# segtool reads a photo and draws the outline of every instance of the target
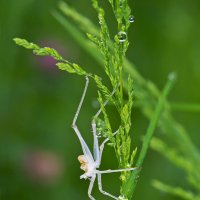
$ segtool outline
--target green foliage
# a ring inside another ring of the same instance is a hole
[[[70,73],[74,73],[80,75],[90,75],[88,74],[78,65],[74,63],[73,64],[65,63],[58,63],[56,64],[60,70],[62,70],[66,71]]]
[[[96,118],[96,126],[97,134],[99,137],[103,136],[104,137],[108,137],[108,131],[105,121],[100,118]]]
[[[191,112],[200,112],[200,104],[196,103],[197,104],[193,103],[185,103],[181,102],[183,103],[178,103],[172,102],[171,104],[171,108],[174,110],[178,111]]]
[[[199,170],[197,166],[200,166],[200,155],[198,150],[192,142],[183,126],[174,120],[171,114],[171,109],[185,111],[195,112],[199,112],[199,104],[192,104],[178,103],[170,104],[166,101],[164,101],[163,110],[159,119],[159,126],[160,130],[164,133],[168,140],[173,141],[174,147],[179,149],[179,153],[176,157],[173,148],[169,148],[165,150],[160,149],[157,150],[155,146],[151,147],[158,151],[163,155],[168,158],[171,162],[176,163],[177,166],[182,169],[191,167],[196,168],[196,172],[191,176],[191,174],[188,174],[188,180],[191,184],[195,185],[194,190],[200,185],[200,181],[198,173]],[[152,119],[157,102],[157,100],[161,95],[155,84],[150,81],[143,78],[136,69],[133,63],[131,63],[125,58],[123,67],[124,71],[124,87],[127,92],[128,88],[128,85],[126,81],[128,76],[130,75],[134,81],[134,95],[136,99],[135,104],[139,106],[139,107],[143,113],[147,118]],[[73,27],[73,35],[71,29],[72,26],[68,19],[63,17],[58,13],[56,13],[55,17],[64,27],[71,35],[82,47],[87,52],[103,66],[101,56],[96,48],[91,48],[91,45],[85,40],[84,36],[78,28]],[[77,19],[76,22],[83,32],[90,31],[91,33],[96,35],[98,29],[95,25],[90,22],[90,26],[84,26],[84,23],[79,23]],[[74,20],[68,13],[71,8],[68,6],[64,6],[62,9],[63,13]],[[74,11],[74,15],[81,21],[81,16],[79,12]],[[113,0],[109,0],[114,9],[115,4]],[[111,50],[113,50],[114,44],[110,43]],[[129,181],[130,185],[135,184],[133,180]],[[116,47],[113,51],[117,52]],[[162,142],[164,145],[167,142]],[[145,138],[143,142],[144,145]],[[196,190],[200,191],[199,189]]]
[[[104,96],[108,98],[110,94],[110,93],[109,89],[103,84],[100,77],[96,75],[94,77],[95,83],[96,81],[97,86],[102,92],[104,95]]]
[[[104,68],[107,75],[114,90],[114,94],[109,100],[114,103],[121,119],[121,123],[118,130],[119,132],[116,137],[116,143],[114,143],[115,152],[120,168],[125,168],[133,166],[134,157],[136,153],[135,149],[132,153],[131,148],[130,130],[131,126],[131,114],[133,102],[133,81],[131,77],[128,78],[128,98],[124,104],[125,101],[123,93],[123,60],[129,44],[126,30],[127,31],[130,23],[129,20],[129,15],[127,18],[127,12],[130,16],[130,9],[126,0],[121,2],[116,1],[114,6],[114,1],[109,1],[113,9],[118,25],[118,32],[115,37],[113,41],[110,37],[108,26],[105,19],[105,13],[102,7],[100,7],[97,0],[92,0],[93,6],[97,10],[100,27],[100,32],[98,36],[94,35],[90,33],[87,34],[88,38],[95,44],[100,51],[104,58]],[[111,140],[112,136],[112,131],[111,127],[106,110],[103,103],[102,98],[107,99],[109,94],[107,87],[105,87],[99,79],[95,79],[101,90],[102,94],[99,93],[99,102],[103,111],[104,119]],[[122,186],[126,183],[130,175],[130,172],[123,172],[121,176]],[[115,46],[110,46],[111,40]]]
[[[100,26],[100,31],[98,36],[96,36],[91,33],[87,33],[88,38],[97,46],[104,58],[104,62],[105,72],[109,79],[112,86],[113,93],[111,93],[107,86],[104,85],[101,79],[98,75],[92,75],[86,72],[78,65],[70,62],[62,58],[62,56],[54,49],[47,47],[40,47],[34,43],[30,43],[26,40],[17,38],[13,40],[19,45],[25,48],[33,50],[33,53],[40,56],[50,56],[59,62],[56,64],[59,69],[79,75],[83,75],[92,77],[96,83],[99,90],[98,92],[99,98],[98,98],[103,115],[102,126],[98,128],[107,131],[103,133],[109,138],[111,142],[110,144],[114,147],[120,168],[132,167],[136,153],[136,148],[131,152],[131,141],[130,137],[131,121],[131,114],[133,103],[133,81],[131,77],[128,78],[128,100],[124,99],[123,82],[123,60],[129,44],[128,39],[127,32],[130,24],[129,20],[130,10],[127,1],[116,2],[110,1],[112,7],[118,24],[118,32],[114,38],[112,48],[110,45],[111,40],[108,27],[106,22],[104,9],[100,7],[97,0],[92,0],[92,4],[97,12]],[[104,103],[107,99],[115,105],[121,119],[121,123],[119,126],[118,133],[116,138],[113,137],[113,133],[109,118]],[[123,186],[130,176],[130,172],[123,172],[121,176],[122,184]],[[72,12],[68,12],[71,16],[73,17]],[[77,16],[73,18],[77,20]]]
[[[50,56],[58,61],[57,66],[62,70],[79,75],[89,76],[93,78],[97,85],[98,89],[100,107],[103,111],[103,120],[99,118],[95,119],[98,125],[98,131],[101,131],[103,136],[109,138],[113,147],[114,147],[119,164],[119,167],[126,168],[134,165],[137,148],[132,149],[130,136],[131,124],[131,114],[133,103],[133,94],[137,98],[140,107],[145,116],[151,119],[146,135],[144,137],[142,149],[139,153],[136,165],[139,168],[131,174],[128,172],[123,172],[120,177],[122,182],[121,193],[121,199],[131,199],[133,193],[136,185],[139,173],[148,149],[151,138],[158,122],[162,131],[168,134],[169,138],[174,139],[175,143],[180,147],[178,153],[172,149],[167,147],[161,140],[153,140],[152,147],[164,155],[175,164],[186,171],[188,174],[188,180],[198,191],[200,181],[198,173],[199,169],[194,168],[200,164],[199,155],[197,150],[190,140],[182,126],[177,123],[171,116],[170,111],[170,106],[166,100],[166,97],[174,80],[169,80],[166,86],[161,94],[155,85],[151,82],[146,80],[135,70],[134,65],[125,59],[125,54],[129,44],[127,31],[130,26],[130,21],[131,11],[129,6],[127,0],[108,0],[113,10],[118,26],[118,31],[113,40],[110,36],[109,29],[105,19],[105,13],[102,7],[100,7],[97,0],[92,0],[92,4],[98,14],[100,29],[93,24],[90,20],[80,14],[63,2],[60,3],[59,6],[63,13],[72,18],[80,27],[85,32],[90,32],[86,35],[93,44],[93,46],[88,42],[78,29],[73,27],[69,22],[58,13],[54,13],[54,15],[72,35],[79,43],[87,51],[103,66],[112,86],[111,90],[106,86],[98,75],[93,75],[83,70],[79,65],[69,62],[62,58],[57,51],[51,48],[47,47],[42,48],[37,45],[18,38],[14,39],[17,44],[28,49],[32,49],[34,54],[42,56]],[[104,102],[108,100],[115,105],[121,119],[121,123],[118,130],[119,132],[115,138],[112,136],[113,132],[110,122],[111,116],[108,115]],[[198,199],[200,198],[183,189],[170,187],[158,182],[154,182],[154,186],[164,191],[177,195],[186,199]],[[128,99],[124,98],[125,89],[128,95]],[[109,91],[114,90],[114,95]],[[134,93],[133,90],[133,79],[134,81]],[[97,49],[100,51],[101,55],[98,53]]]
[[[134,191],[138,180],[137,178],[139,174],[141,169],[140,169],[146,156],[152,137],[161,115],[166,99],[166,98],[170,91],[173,85],[175,79],[175,75],[173,74],[172,73],[169,77],[169,79],[165,86],[161,95],[159,98],[159,100],[154,112],[151,118],[146,134],[144,138],[142,148],[140,152],[139,157],[137,160],[136,166],[138,167],[138,170],[133,172],[129,179],[125,185],[123,189],[124,193],[129,197],[132,196],[133,191]]]
[[[90,40],[99,48],[104,58],[104,63],[105,71],[107,75],[110,80],[114,93],[115,94],[111,95],[110,91],[102,82],[100,77],[96,75],[92,75],[86,72],[78,65],[65,60],[62,57],[57,51],[51,48],[45,47],[42,48],[37,45],[33,43],[30,43],[26,40],[17,38],[13,40],[19,45],[25,48],[33,50],[34,54],[42,56],[50,56],[59,62],[55,65],[57,65],[59,69],[64,70],[70,73],[81,75],[91,76],[95,81],[99,89],[98,93],[100,97],[98,99],[101,107],[104,119],[104,127],[101,128],[107,131],[107,136],[110,140],[115,149],[117,158],[119,162],[119,167],[123,168],[130,167],[133,163],[136,150],[131,153],[131,141],[129,133],[131,126],[131,113],[133,102],[133,80],[129,77],[129,82],[128,86],[129,90],[127,103],[124,103],[123,90],[123,59],[128,46],[128,40],[126,31],[128,30],[129,25],[129,21],[127,15],[129,9],[128,5],[126,1],[123,2],[123,6],[116,1],[116,6],[114,6],[113,2],[110,2],[112,7],[113,7],[117,22],[118,22],[118,27],[119,33],[116,34],[114,42],[114,51],[110,48],[109,44],[111,40],[108,27],[105,20],[105,14],[103,8],[101,8],[96,0],[92,1],[93,6],[97,12],[100,26],[100,32],[98,37],[88,33],[87,35]],[[121,125],[119,125],[119,133],[116,140],[113,137],[113,133],[107,112],[104,103],[105,99],[111,101],[116,107],[118,112],[121,119]],[[125,183],[131,173],[123,173],[123,178],[120,179]],[[122,21],[126,21],[124,25],[122,25]],[[125,8],[126,12],[122,12]]]
[[[33,43],[31,43],[24,39],[16,38],[14,40],[17,45],[24,47],[24,48],[33,50],[33,52],[35,55],[42,56],[50,56],[56,60],[59,61],[56,65],[57,65],[59,69],[66,71],[69,73],[73,73],[79,75],[91,76],[92,75],[88,73],[82,69],[79,65],[74,63],[70,63],[70,62],[62,58],[62,57],[55,49],[47,47],[44,47],[42,48],[37,45]]]
[[[179,187],[170,186],[162,183],[162,182],[154,180],[152,183],[154,187],[158,189],[163,192],[169,193],[182,199],[187,200],[200,200],[200,195],[197,195],[193,194],[193,192],[185,190]]]
[[[187,180],[191,188],[193,188],[194,192],[191,191],[189,192],[184,189],[180,188],[174,188],[163,183],[156,181],[153,182],[153,186],[158,189],[181,197],[184,199],[199,199],[200,197],[200,196],[194,195],[195,191],[200,191],[200,184],[199,186],[200,181],[200,177],[199,173],[200,167],[196,162],[196,161],[185,155],[186,154],[181,155],[179,147],[175,149],[176,148],[169,147],[161,140],[157,138],[154,138],[151,143],[152,148],[160,153],[175,165],[179,168],[183,170],[185,172]]]
[[[49,47],[46,47],[42,48],[37,45],[33,43],[29,43],[27,40],[18,38],[15,38],[14,40],[16,44],[18,44],[20,46],[24,47],[24,48],[33,50],[33,53],[40,56],[50,56],[56,60],[60,61],[63,60],[62,56],[60,56],[58,52],[54,49]]]
[[[98,27],[97,27],[86,17],[80,14],[81,13],[76,11],[76,10],[69,6],[68,5],[66,2],[62,1],[60,1],[58,5],[59,9],[66,15],[72,18],[74,21],[75,22],[80,25],[84,32],[86,32],[85,27],[88,27],[90,33],[92,33],[96,35],[100,34],[99,33],[99,31]]]
[[[106,111],[102,96],[100,92],[98,92],[98,100],[100,104],[102,112],[104,116],[104,122],[106,122],[101,124],[103,125],[102,128],[103,129],[105,130],[106,128],[106,135],[114,145],[115,142],[113,137],[113,133],[112,128],[110,123],[109,118]]]
[[[37,50],[41,48],[37,45],[33,43],[29,43],[27,40],[18,38],[14,38],[16,39],[13,39],[17,45],[21,46],[27,49]]]

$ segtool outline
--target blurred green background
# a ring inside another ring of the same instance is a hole
[[[88,181],[78,180],[81,173],[77,157],[81,152],[79,142],[71,128],[71,123],[78,104],[85,80],[81,78],[58,71],[54,65],[54,61],[48,58],[37,58],[28,51],[15,45],[11,38],[21,37],[42,45],[54,47],[65,57],[86,67],[88,72],[94,70],[103,76],[103,71],[93,59],[83,51],[51,14],[53,10],[57,8],[58,0],[0,0],[0,141],[0,200],[19,200],[45,199],[52,200],[75,199],[88,199],[87,194]],[[178,73],[178,79],[169,99],[172,102],[200,102],[200,11],[200,0],[187,1],[181,0],[155,1],[143,0],[143,1],[130,1],[136,20],[129,33],[129,38],[131,42],[127,57],[136,65],[138,70],[145,78],[153,81],[158,87],[162,88],[168,75],[172,70]],[[176,168],[158,154],[150,150],[141,174],[134,199],[160,199],[167,200],[178,199],[167,194],[161,193],[151,186],[151,179],[158,179],[170,183],[187,187],[184,178],[183,173]],[[97,109],[95,105],[97,96],[95,86],[92,82],[78,123],[81,130],[88,143],[92,145],[90,121]],[[200,145],[199,125],[200,113],[174,111],[174,117],[186,127],[194,143],[198,146]],[[96,14],[92,8],[89,0],[67,0],[66,2],[97,23]],[[144,134],[148,121],[143,117],[138,108],[134,108],[133,115],[133,134]],[[105,175],[103,179],[105,189],[115,194],[118,190],[119,182],[117,175]],[[110,147],[105,150],[102,168],[117,168],[116,160],[110,159],[113,153]],[[97,199],[109,199],[100,194],[95,186],[94,193]],[[114,24],[110,23],[111,30]]]

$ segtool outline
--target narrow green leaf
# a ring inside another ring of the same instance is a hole
[[[49,47],[46,47],[42,48],[35,44],[27,41],[28,40],[18,38],[14,38],[16,39],[13,39],[17,45],[21,46],[27,49],[32,49],[34,54],[41,56],[50,56],[54,58],[54,59],[59,61],[63,60],[62,56],[54,49]]]
[[[78,75],[87,75],[87,73],[77,64],[73,63],[72,66],[73,66],[75,70]]]
[[[184,190],[184,189],[180,187],[176,187],[170,186],[159,181],[155,180],[152,183],[155,188],[158,189],[163,192],[169,193],[183,199],[188,200],[200,200],[200,196],[199,195],[197,196],[190,191]]]
[[[109,90],[102,82],[100,77],[96,75],[95,74],[94,79],[96,83],[98,88],[99,88],[106,98],[108,98],[110,95],[111,94]]]
[[[27,49],[30,49],[37,50],[41,48],[37,45],[33,43],[31,43],[24,39],[19,38],[15,38],[13,39],[16,44],[23,47]]]
[[[74,69],[73,68],[70,64],[66,63],[58,63],[56,64],[60,70],[62,70],[66,71],[70,73],[76,73],[76,70]]]

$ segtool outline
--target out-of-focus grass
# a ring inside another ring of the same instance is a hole
[[[24,37],[33,41],[54,40],[63,45],[65,50],[64,55],[73,59],[91,69],[99,65],[79,48],[77,44],[72,42],[70,37],[50,14],[52,9],[56,7],[58,1],[10,1],[2,0],[0,8],[1,23],[0,32],[0,61],[0,111],[0,188],[0,199],[62,199],[70,197],[74,199],[87,199],[87,197],[79,197],[77,193],[86,194],[80,190],[86,190],[87,184],[79,180],[78,176],[81,172],[76,158],[80,151],[79,144],[70,127],[73,116],[84,82],[77,78],[62,74],[55,70],[51,71],[42,68],[43,65],[25,51],[16,47],[12,42],[13,37]],[[200,82],[200,64],[199,53],[200,41],[199,12],[200,2],[196,0],[186,2],[172,0],[165,2],[155,0],[150,2],[146,0],[134,2],[132,6],[136,19],[135,25],[130,31],[129,36],[132,43],[127,57],[136,64],[137,68],[144,77],[153,81],[161,88],[167,75],[171,71],[178,71],[178,80],[170,99],[177,102],[200,102],[200,96],[198,89]],[[143,199],[147,196],[151,199],[173,199],[173,197],[158,192],[151,187],[150,182],[153,178],[166,181],[175,185],[186,185],[182,178],[182,173],[173,168],[170,164],[156,154],[151,152],[145,163],[135,198]],[[61,159],[63,164],[62,178],[49,185],[44,182],[34,182],[31,178],[26,176],[23,166],[23,155],[33,150],[42,151],[49,151]],[[176,119],[185,125],[194,143],[198,146],[200,141],[198,132],[199,128],[199,114],[174,112]],[[94,86],[91,84],[86,105],[79,123],[87,140],[90,142],[90,118],[96,110],[90,106],[94,98]],[[133,116],[134,124],[133,132],[143,133],[147,123],[141,115],[139,110],[135,109]],[[74,1],[66,1],[93,19],[94,13],[88,6],[91,2],[78,0]],[[114,178],[108,176],[103,179],[106,189],[115,182]],[[105,168],[111,167],[112,163],[108,159],[110,154],[108,148],[104,162]],[[103,72],[99,69],[99,73]]]

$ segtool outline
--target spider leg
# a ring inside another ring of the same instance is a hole
[[[94,184],[95,178],[96,180],[96,175],[93,175],[95,176],[91,176],[93,177],[91,178],[88,190],[88,195],[91,200],[95,200],[95,198],[91,195]]]
[[[112,169],[106,170],[102,170],[100,171],[101,170],[96,170],[96,173],[99,174],[112,173],[119,172],[128,171],[132,171],[138,169],[138,167],[134,167],[136,168],[126,168],[122,169],[110,170]]]
[[[95,115],[92,121],[92,130],[94,143],[93,146],[94,154],[94,158],[97,164],[98,167],[100,164],[101,159],[101,155],[102,151],[99,149],[99,145],[96,131],[96,124],[95,119],[99,116],[102,111],[101,107]],[[104,106],[106,106],[109,101],[109,99],[108,99],[104,102]],[[112,97],[115,92],[115,89],[114,89],[111,94]],[[107,141],[109,141],[107,138],[105,142],[103,142],[103,147],[104,145]]]
[[[104,191],[102,188],[102,183],[101,174],[98,174],[98,183],[99,191],[103,194],[117,200],[118,198],[109,193]]]
[[[96,118],[101,114],[102,110],[101,107],[96,114],[95,113],[94,120]],[[110,96],[111,98],[113,96],[116,90],[116,87],[112,92]],[[104,106],[106,106],[109,101],[109,99],[108,99],[104,102]]]
[[[72,127],[77,135],[79,140],[81,144],[84,155],[86,155],[89,159],[93,161],[93,158],[88,146],[87,145],[84,140],[76,124],[77,119],[79,115],[83,102],[85,97],[89,82],[89,80],[87,76],[86,78],[86,82],[85,86],[80,102],[76,112],[75,116],[73,120]]]
[[[109,138],[107,138],[101,143],[100,148],[100,153],[99,164],[101,161],[102,155],[105,144],[109,141]],[[118,133],[118,129],[117,131],[113,133],[113,137]]]
[[[98,183],[99,191],[103,194],[117,200],[119,198],[107,192],[102,189],[102,183],[101,174],[106,173],[120,172],[125,171],[129,171],[137,169],[138,168],[129,168],[125,169],[111,170],[106,170],[102,171],[96,170],[96,171],[98,178]]]
[[[89,78],[87,77],[86,76],[86,81],[85,86],[81,99],[78,107],[74,118],[73,121],[72,126],[76,124],[77,119],[81,109],[84,99],[86,95],[87,90],[89,82]]]
[[[98,139],[96,133],[96,125],[94,121],[94,125],[92,122],[93,133],[94,141],[94,155],[95,161],[97,165],[97,169],[98,168],[101,162],[102,155],[105,144],[109,141],[109,138],[106,138],[101,144],[99,148],[98,143]],[[118,133],[118,129],[114,134],[113,132],[113,136],[114,136]]]
[[[100,161],[100,153],[98,140],[96,132],[96,124],[94,118],[92,121],[92,130],[94,143],[93,145],[94,157],[96,164],[99,165]]]

